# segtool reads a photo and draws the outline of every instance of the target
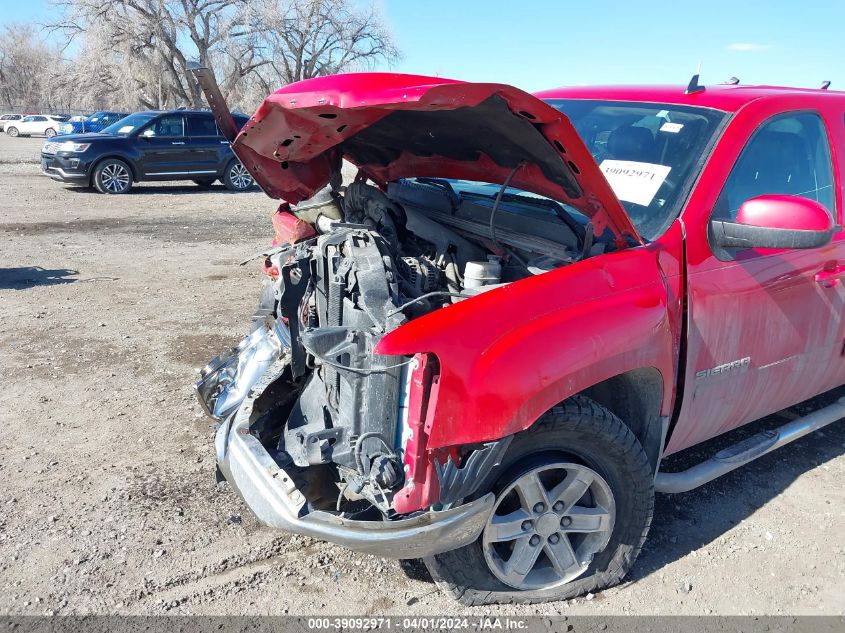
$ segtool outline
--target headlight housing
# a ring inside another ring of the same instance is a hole
[[[59,146],[58,151],[69,152],[75,152],[80,153],[86,151],[90,147],[91,143],[80,143],[72,141],[64,141]]]

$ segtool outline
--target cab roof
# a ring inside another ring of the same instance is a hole
[[[748,103],[759,99],[801,95],[813,99],[836,99],[845,101],[845,92],[817,89],[788,87],[716,84],[704,86],[705,90],[685,95],[686,85],[632,85],[560,87],[535,93],[540,99],[594,99],[598,100],[648,102],[705,107],[730,112],[735,112]]]

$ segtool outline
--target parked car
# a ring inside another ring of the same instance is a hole
[[[5,131],[6,125],[14,121],[18,121],[22,119],[24,115],[20,114],[14,114],[10,113],[6,114],[0,115],[0,132]]]
[[[253,186],[253,178],[233,154],[229,143],[218,131],[213,115],[208,111],[173,110],[137,112],[115,122],[98,133],[68,135],[44,143],[41,154],[42,171],[53,179],[69,183],[94,187],[102,193],[121,194],[129,192],[133,183],[145,181],[190,180],[203,187],[209,187],[218,179],[231,191],[245,191]],[[248,120],[246,115],[236,114],[233,119],[239,128]]]
[[[59,128],[59,134],[62,135],[98,132],[119,120],[129,115],[129,113],[123,112],[101,111],[93,114],[87,117],[73,117]]]
[[[59,127],[63,122],[63,118],[53,115],[39,115],[28,115],[23,117],[19,120],[8,122],[5,126],[4,130],[6,134],[13,137],[24,136],[42,135],[49,138],[55,136],[58,132]]]
[[[267,98],[233,142],[234,151],[267,194],[286,201],[274,218],[276,242],[258,257],[268,278],[249,337],[205,366],[196,387],[202,407],[219,423],[215,444],[219,470],[263,524],[392,558],[422,558],[441,588],[466,604],[563,600],[619,583],[633,565],[651,525],[655,492],[685,492],[844,416],[845,399],[737,442],[684,472],[661,472],[661,459],[844,384],[842,292],[845,255],[842,188],[843,164],[845,93],[766,87],[729,86],[560,88],[532,96],[513,87],[392,74],[358,74],[319,78],[289,85]],[[204,69],[194,71],[221,121],[227,115],[212,75]],[[338,185],[341,157],[359,166],[359,178],[343,190]]]

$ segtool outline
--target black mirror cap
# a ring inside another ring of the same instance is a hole
[[[832,239],[836,227],[825,230],[804,230],[764,227],[756,226],[721,220],[711,220],[710,224],[711,242],[714,246],[724,249],[741,249],[760,248],[783,249],[813,249],[827,245]]]

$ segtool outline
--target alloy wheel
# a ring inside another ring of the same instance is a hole
[[[130,183],[130,175],[127,169],[124,165],[117,163],[111,163],[103,168],[100,176],[103,187],[110,193],[120,193],[127,189]]]
[[[535,468],[521,475],[498,495],[496,504],[482,534],[482,549],[489,569],[502,583],[520,590],[548,589],[572,581],[586,571],[595,554],[603,550],[610,538],[615,522],[615,502],[609,485],[597,472],[583,465],[571,463],[552,463]]]
[[[251,175],[245,167],[240,163],[235,163],[230,170],[230,180],[236,189],[241,190],[245,189],[252,185],[253,180]]]

